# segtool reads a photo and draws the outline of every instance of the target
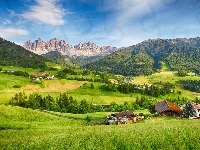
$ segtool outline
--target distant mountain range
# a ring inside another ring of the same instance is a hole
[[[33,53],[33,50],[27,50],[24,48],[9,41],[0,38],[0,65],[23,66],[21,67],[39,68],[43,69],[47,68],[45,62],[52,60],[65,65],[75,67],[79,66],[84,69],[99,71],[104,71],[115,74],[119,74],[127,76],[149,75],[155,72],[160,70],[163,62],[169,66],[172,71],[185,72],[193,72],[200,75],[200,37],[187,39],[186,38],[168,39],[152,39],[146,40],[138,44],[129,47],[111,51],[105,52],[104,55],[99,53],[96,54],[91,50],[96,46],[91,47],[90,51],[95,54],[92,55],[75,55],[70,56],[65,53],[63,49],[61,54],[61,49],[53,50],[53,48],[48,53],[40,55]],[[82,45],[76,46],[78,50],[76,51],[83,51],[82,47],[86,47],[93,44],[89,42]],[[57,47],[63,44],[55,44],[56,38],[53,45],[48,47]],[[38,48],[40,47],[45,47],[40,40],[40,44],[36,44]],[[35,51],[39,50],[36,47]],[[88,49],[84,51],[89,51]]]
[[[188,72],[191,71],[200,74],[200,38],[199,37],[193,38],[188,39],[184,38],[170,39],[152,39],[144,41],[140,43],[118,51],[105,57],[93,62],[87,64],[82,67],[84,68],[92,70],[105,71],[110,73],[126,75],[131,75],[135,76],[140,75],[148,75],[160,69],[162,62],[167,63],[172,70],[177,71],[184,71]]]
[[[110,54],[117,51],[117,49],[116,47],[106,46],[99,46],[94,43],[90,42],[84,43],[80,43],[77,45],[73,46],[63,40],[59,40],[55,38],[52,39],[46,42],[39,38],[38,39],[32,42],[31,40],[24,42],[24,43],[23,47],[28,50],[39,55],[48,53],[52,51],[57,51],[61,53],[62,55],[66,55],[72,57],[72,56],[77,57],[75,56],[82,57],[89,57],[100,56],[102,57]]]

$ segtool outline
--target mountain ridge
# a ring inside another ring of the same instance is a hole
[[[41,56],[26,50],[26,49],[21,46],[14,43],[6,40],[0,37],[0,65],[7,66],[18,66],[26,68],[35,68],[46,69],[48,66],[44,63],[49,61],[52,61]]]
[[[54,38],[46,42],[39,38],[38,39],[32,42],[31,40],[24,42],[24,43],[23,47],[28,50],[40,55],[43,54],[45,54],[51,51],[56,51],[61,52],[62,55],[67,55],[71,57],[74,56],[84,56],[88,57],[93,56],[105,56],[117,51],[117,49],[116,47],[106,46],[99,46],[94,43],[89,41],[90,42],[80,43],[74,46],[70,45],[70,44],[63,40],[59,40],[56,38]]]
[[[142,75],[149,75],[161,68],[161,62],[166,62],[170,66],[172,70],[177,71],[183,70],[190,71],[200,74],[200,62],[198,58],[200,58],[200,37],[195,38],[191,38],[187,39],[186,38],[166,39],[150,39],[124,49],[122,49],[116,52],[106,56],[105,57],[91,63],[84,65],[83,68],[92,70],[105,71],[110,73],[126,75],[126,76],[131,75],[135,76]]]

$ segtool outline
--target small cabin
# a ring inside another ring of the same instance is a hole
[[[169,101],[162,101],[160,102],[159,102],[155,104],[155,110],[162,116],[167,116],[180,117],[180,116],[182,112],[182,111],[179,107],[179,106]]]

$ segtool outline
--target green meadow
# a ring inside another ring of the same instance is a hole
[[[1,149],[8,150],[17,149],[15,150],[24,149],[38,149],[79,150],[85,149],[90,150],[96,149],[101,150],[109,149],[114,150],[154,149],[160,149],[164,150],[179,149],[181,150],[186,149],[198,150],[200,147],[199,140],[200,136],[198,132],[200,123],[199,120],[189,120],[164,117],[157,117],[131,124],[115,126],[97,125],[88,125],[85,119],[86,115],[92,116],[92,121],[105,118],[106,113],[94,113],[81,115],[63,114],[64,117],[58,116],[45,112],[17,107],[0,105],[0,145]]]
[[[111,102],[115,102],[120,104],[124,102],[131,102],[135,101],[136,97],[141,97],[142,95],[138,93],[130,94],[123,94],[119,92],[106,92],[101,90],[100,88],[104,83],[81,81],[61,79],[46,80],[42,80],[41,84],[36,84],[31,82],[30,78],[25,78],[18,76],[10,75],[0,72],[0,104],[7,103],[16,93],[23,92],[29,95],[29,94],[34,93],[38,93],[44,96],[49,94],[55,97],[62,93],[66,92],[70,96],[72,96],[78,100],[86,99],[87,101],[98,104],[110,104]],[[175,92],[162,96],[156,97],[146,96],[152,99],[160,100],[164,99],[186,98],[189,100],[193,100],[200,94],[193,92],[183,89],[180,83],[180,80],[200,80],[200,76],[194,76],[193,74],[189,74],[189,76],[181,77],[177,76],[176,72],[171,71],[168,65],[163,63],[162,69],[160,71],[153,74],[149,76],[140,76],[132,78],[132,83],[137,84],[153,84],[159,86],[166,83],[171,83],[175,85]],[[8,66],[0,66],[4,70],[25,71],[31,74],[40,70],[35,69],[18,67]],[[64,67],[53,63],[47,64],[52,67],[56,67],[57,69],[61,69]],[[78,75],[68,75],[68,77],[80,77],[81,71],[80,69],[76,69],[76,72],[78,72]],[[91,78],[95,78],[97,77],[90,74],[86,77]],[[20,85],[20,88],[13,88],[14,85]],[[51,73],[56,75],[56,71],[52,71]],[[91,82],[94,86],[94,88],[91,88]],[[177,93],[181,90],[181,94]],[[113,78],[109,80],[114,80]]]
[[[102,91],[100,87],[105,84],[103,83],[62,79],[44,80],[39,84],[34,83],[28,78],[5,74],[4,72],[0,72],[0,148],[4,150],[21,149],[38,149],[79,150],[83,149],[92,150],[105,150],[109,149],[113,150],[164,149],[162,150],[181,149],[189,149],[196,150],[200,149],[200,145],[199,142],[200,136],[198,132],[200,123],[199,120],[180,119],[167,117],[151,117],[148,119],[125,125],[111,126],[101,125],[105,118],[105,117],[114,112],[101,112],[82,114],[75,114],[36,110],[29,109],[12,106],[6,104],[16,93],[23,92],[27,95],[34,93],[40,94],[43,96],[50,95],[55,98],[61,93],[65,92],[79,101],[84,99],[90,103],[99,104],[110,104],[111,102],[115,102],[119,104],[126,102],[130,103],[135,101],[136,97],[141,97],[141,94],[123,94],[119,92],[110,92]],[[166,96],[154,97],[148,96],[149,98],[159,100],[170,98],[186,98],[193,101],[198,93],[188,91],[182,88],[179,82],[183,79],[200,80],[199,76],[190,75],[185,77],[178,77],[176,72],[172,72],[166,64],[163,64],[162,70],[149,76],[144,76],[134,77],[132,82],[136,84],[154,84],[159,86],[168,82],[175,84],[175,92],[165,95]],[[39,70],[35,69],[16,67],[0,66],[4,70],[26,71],[30,74]],[[146,114],[150,114],[148,110],[137,110],[133,112],[137,114],[141,113]],[[62,70],[62,66],[58,66],[50,63],[49,66],[55,67]],[[79,75],[69,75],[69,77],[79,77],[82,72],[78,69]],[[90,117],[91,121],[87,122],[86,117]],[[20,85],[20,88],[14,88],[14,85]],[[90,73],[87,78],[94,78]],[[56,71],[50,72],[56,75]],[[181,94],[180,94],[176,91],[181,91]],[[90,87],[92,83],[94,87]]]

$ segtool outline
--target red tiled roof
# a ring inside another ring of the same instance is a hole
[[[169,101],[162,101],[155,104],[155,110],[159,113],[160,113],[171,110],[172,111],[176,112],[180,114],[181,112],[181,110],[178,105],[175,104]]]
[[[178,113],[181,113],[181,110],[178,105],[175,104],[169,101],[166,101],[167,104],[170,110],[174,111]]]

